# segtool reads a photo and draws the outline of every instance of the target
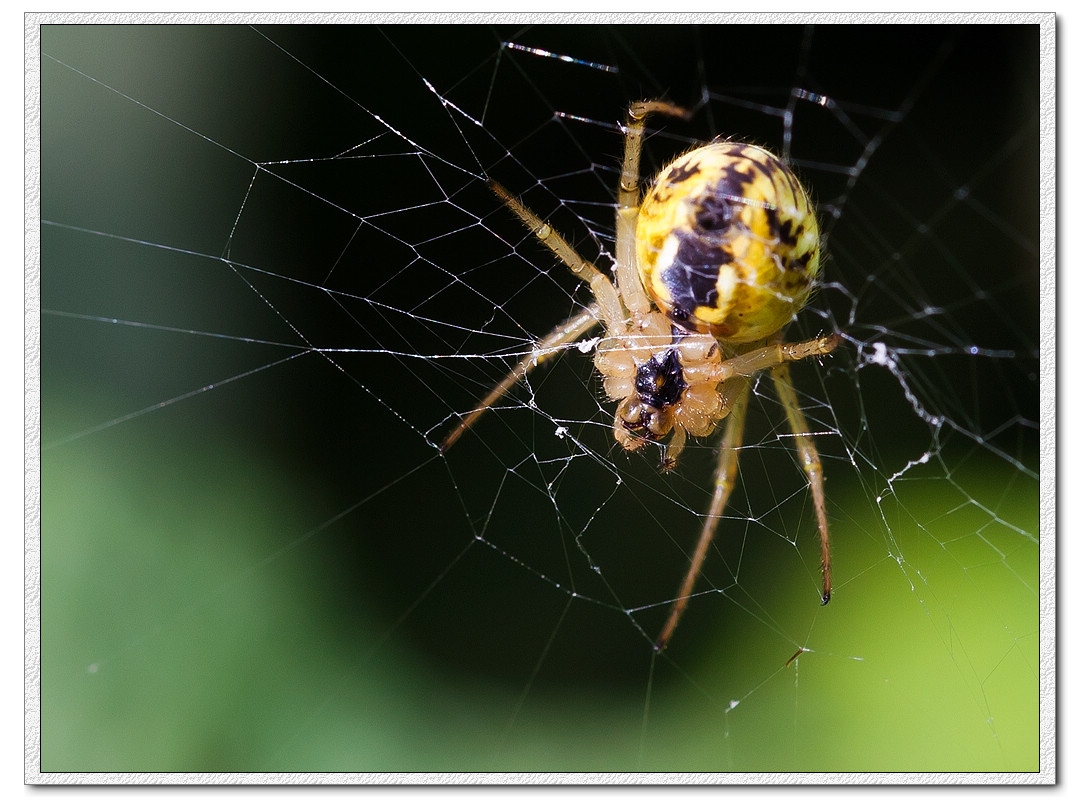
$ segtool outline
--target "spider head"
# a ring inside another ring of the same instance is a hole
[[[672,347],[659,350],[643,362],[634,366],[631,392],[624,398],[617,409],[615,417],[615,434],[618,441],[629,451],[635,451],[649,441],[656,441],[672,430],[675,410],[687,387],[678,351]]]
[[[659,443],[672,432],[672,439],[661,448],[661,467],[666,471],[673,468],[689,434],[698,437],[709,435],[730,409],[724,383],[719,384],[709,373],[722,356],[719,345],[711,336],[687,333],[656,312],[628,333],[614,339],[615,346],[597,351],[596,363],[604,378],[605,388],[609,396],[619,401],[614,418],[614,438],[630,453],[650,443]]]

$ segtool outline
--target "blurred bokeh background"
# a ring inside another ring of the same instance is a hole
[[[1031,771],[1039,769],[1038,290],[1038,26],[749,26],[677,27],[441,27],[43,26],[42,31],[41,767],[46,772],[185,771]],[[774,143],[790,134],[790,155],[823,204],[829,240],[828,286],[800,329],[840,328],[853,338],[831,370],[795,371],[825,458],[838,588],[827,610],[816,606],[817,548],[804,490],[774,403],[753,413],[741,487],[731,536],[712,558],[718,591],[695,601],[669,652],[656,657],[648,643],[683,570],[677,540],[692,543],[713,460],[706,447],[689,454],[681,477],[659,478],[651,460],[610,457],[587,363],[560,363],[537,383],[544,411],[579,419],[596,455],[568,456],[550,421],[516,405],[443,460],[432,444],[506,367],[481,356],[515,350],[570,311],[570,280],[536,273],[542,251],[505,258],[515,230],[471,171],[491,170],[595,254],[612,213],[603,196],[621,154],[617,122],[628,100],[664,94],[691,105],[710,92],[694,121],[650,143],[650,161],[719,132]],[[843,108],[799,109],[787,129],[782,114],[796,87],[828,95]],[[620,69],[618,75],[502,47],[512,41]],[[865,362],[876,341],[897,349],[895,368]],[[454,333],[473,364],[448,361]]]

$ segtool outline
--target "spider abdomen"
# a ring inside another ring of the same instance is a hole
[[[743,343],[763,339],[782,329],[806,303],[818,271],[820,248],[818,224],[806,193],[788,165],[767,151],[747,144],[718,141],[684,154],[662,171],[641,203],[637,227],[638,270],[646,293],[667,317],[690,331],[709,334],[728,343]]]

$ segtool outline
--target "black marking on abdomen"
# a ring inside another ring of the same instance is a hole
[[[678,310],[690,317],[699,307],[716,308],[718,295],[717,282],[720,267],[734,262],[726,239],[720,239],[714,234],[706,233],[700,234],[690,231],[679,231],[674,235],[678,240],[678,249],[670,265],[661,271],[660,276],[663,284],[670,293],[669,304],[673,311]],[[675,319],[687,326],[687,321],[680,318]]]

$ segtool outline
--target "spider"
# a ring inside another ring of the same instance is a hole
[[[798,343],[783,343],[783,329],[805,306],[819,271],[820,239],[815,213],[803,187],[787,165],[761,147],[719,139],[681,155],[662,170],[641,200],[638,177],[645,120],[651,113],[687,118],[688,111],[663,101],[638,101],[629,107],[617,208],[614,282],[574,250],[567,241],[499,184],[489,180],[490,189],[574,275],[589,285],[594,301],[549,332],[464,418],[439,446],[444,453],[494,404],[535,367],[597,326],[605,329],[593,356],[607,395],[616,402],[613,437],[629,453],[651,444],[659,445],[661,469],[672,470],[689,437],[704,438],[725,422],[718,458],[714,492],[691,561],[653,648],[665,649],[687,607],[734,484],[752,375],[769,369],[811,488],[821,546],[822,605],[831,599],[831,566],[822,464],[791,384],[788,363],[831,353],[842,339],[836,334]]]

